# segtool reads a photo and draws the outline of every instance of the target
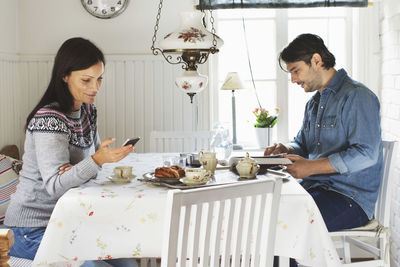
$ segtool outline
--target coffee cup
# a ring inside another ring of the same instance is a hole
[[[122,178],[127,179],[131,177],[132,175],[132,167],[130,166],[118,166],[114,168],[114,176],[117,178]]]
[[[186,168],[185,171],[185,179],[190,181],[197,182],[204,182],[210,180],[211,176],[211,173],[205,169],[199,168]]]

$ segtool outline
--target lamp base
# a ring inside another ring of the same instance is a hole
[[[243,146],[239,144],[233,144],[233,150],[243,150]]]

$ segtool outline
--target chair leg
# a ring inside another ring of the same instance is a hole
[[[158,267],[161,265],[157,263],[157,258],[141,258],[140,261],[140,267]]]
[[[151,258],[150,261],[151,267],[157,267],[157,259],[155,258]]]
[[[380,245],[380,260],[381,258],[384,262],[384,263],[383,267],[390,267],[390,243],[389,245],[390,240],[387,239],[385,234],[379,239]]]
[[[149,259],[145,258],[141,258],[140,261],[140,267],[147,267],[147,260]]]
[[[350,248],[350,244],[347,242],[346,237],[342,237],[343,249],[343,254],[344,262],[347,263],[351,263],[351,257]]]
[[[289,259],[288,257],[280,256],[279,257],[279,267],[289,267]]]

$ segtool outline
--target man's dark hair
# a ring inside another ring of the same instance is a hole
[[[326,47],[322,38],[316,35],[307,33],[308,34],[302,34],[298,36],[286,47],[282,51],[279,56],[279,64],[282,70],[286,71],[282,66],[282,60],[286,63],[292,63],[298,61],[304,61],[306,64],[311,65],[311,59],[313,54],[317,53],[321,56],[323,63],[323,68],[328,69],[335,66],[335,57]]]
[[[64,113],[72,112],[74,100],[69,90],[68,85],[64,82],[63,78],[71,74],[72,71],[84,70],[100,62],[102,62],[105,66],[105,61],[104,56],[101,50],[88,40],[78,37],[66,40],[59,49],[55,58],[51,78],[47,89],[39,102],[27,117],[26,126],[27,127],[30,121],[39,109],[51,103],[58,103],[58,106],[52,107]]]

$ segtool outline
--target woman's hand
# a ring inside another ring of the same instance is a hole
[[[73,166],[72,164],[68,163],[64,165],[59,168],[59,170],[58,174],[61,175],[67,171],[69,171]]]
[[[135,147],[131,145],[124,146],[122,147],[112,148],[108,145],[115,141],[115,138],[108,138],[101,142],[99,149],[96,152],[92,157],[95,163],[101,167],[104,163],[117,162],[124,158],[125,157],[134,150]]]

